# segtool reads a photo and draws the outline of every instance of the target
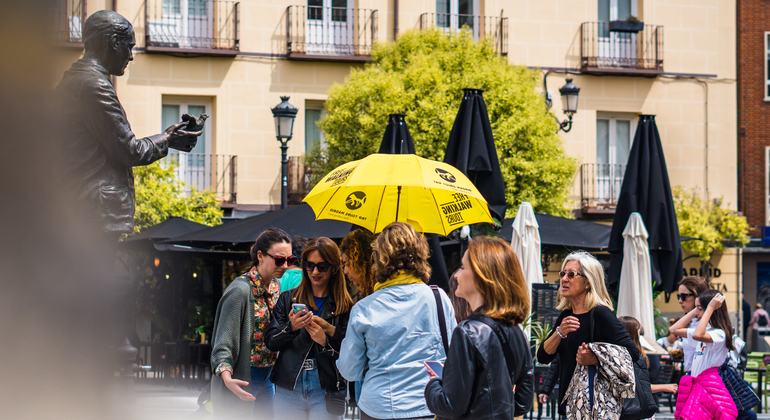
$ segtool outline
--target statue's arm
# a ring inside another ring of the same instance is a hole
[[[134,166],[147,165],[168,155],[169,136],[166,132],[144,138],[136,138],[128,122],[124,111],[111,84],[104,80],[98,79],[92,79],[91,83],[86,83],[81,94],[81,99],[87,104],[86,123],[89,129],[101,143],[112,158],[127,166]]]

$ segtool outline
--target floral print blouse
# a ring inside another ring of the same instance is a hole
[[[251,367],[272,367],[277,359],[277,353],[267,349],[264,340],[264,332],[269,326],[271,319],[271,312],[275,305],[280,294],[280,286],[277,279],[272,279],[267,288],[263,286],[260,275],[255,267],[245,274],[248,278],[255,298],[254,313],[255,323],[254,334],[252,339],[251,354]],[[226,370],[232,372],[232,366],[228,363],[222,363],[216,367],[215,374],[219,375]]]

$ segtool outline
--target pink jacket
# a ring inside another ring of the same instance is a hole
[[[717,367],[713,367],[704,371],[696,377],[686,375],[680,380],[676,406],[675,418],[685,420],[735,420],[737,416],[737,408],[724,384],[719,376]]]

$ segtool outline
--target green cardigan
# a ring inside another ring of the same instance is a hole
[[[255,300],[247,276],[240,276],[234,280],[224,293],[218,304],[212,335],[211,368],[212,373],[220,363],[227,362],[233,367],[232,377],[236,379],[251,382],[250,358],[254,324],[254,308]],[[221,376],[212,375],[211,390],[212,404],[215,418],[251,418],[252,402],[242,401],[226,387]]]

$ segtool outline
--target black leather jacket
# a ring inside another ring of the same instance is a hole
[[[480,321],[467,320],[460,323],[453,333],[442,379],[431,379],[426,387],[425,394],[427,407],[440,418],[465,419],[501,419],[509,420],[530,411],[533,403],[534,391],[534,379],[532,358],[528,343],[521,329],[514,325],[500,324],[512,347],[514,359],[514,382],[510,377],[500,340],[491,328]],[[512,390],[515,382],[516,388],[515,396]]]
[[[346,382],[339,373],[335,363],[339,355],[340,346],[345,335],[350,312],[336,314],[336,306],[331,293],[319,316],[337,328],[333,337],[327,336],[327,344],[323,347],[314,342],[307,331],[303,328],[292,332],[289,322],[289,312],[294,301],[292,297],[294,290],[287,290],[281,294],[273,310],[271,323],[265,337],[265,342],[268,349],[280,352],[271,375],[271,381],[276,385],[286,389],[293,390],[295,386],[304,362],[312,347],[315,351],[321,388],[328,390],[346,390]]]

